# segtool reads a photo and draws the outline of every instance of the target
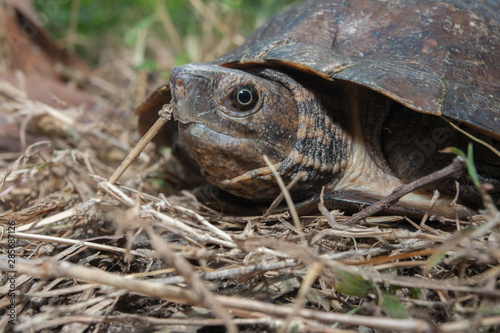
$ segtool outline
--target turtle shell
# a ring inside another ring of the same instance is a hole
[[[308,1],[279,14],[248,38],[246,42],[227,55],[215,60],[216,64],[236,68],[246,64],[275,62],[298,67],[327,78],[347,80],[370,88],[399,102],[412,110],[445,117],[471,126],[483,133],[496,139],[500,139],[500,27],[499,23],[500,11],[498,2],[490,1],[376,1],[367,0],[363,1]]]
[[[374,1],[370,0],[352,1],[337,1],[311,0],[280,13],[252,34],[245,43],[212,63],[233,68],[249,66],[256,63],[292,66],[327,78],[347,80],[370,88],[399,102],[412,110],[445,117],[466,124],[495,139],[500,139],[500,25],[500,5],[495,1],[456,0],[450,1]],[[154,92],[137,112],[141,117],[140,129],[143,134],[157,117],[156,111],[171,100],[167,85]]]
[[[500,23],[500,5],[495,1],[458,0],[448,1],[374,1],[370,0],[354,1],[337,1],[311,0],[280,13],[252,34],[246,42],[228,54],[214,61],[218,66],[239,67],[256,63],[280,63],[316,73],[324,77],[347,80],[370,88],[387,96],[416,111],[442,116],[467,124],[495,139],[500,139]],[[170,96],[167,87],[162,87],[140,106],[137,113],[141,115],[141,132],[145,132],[156,117],[157,107],[169,102]]]

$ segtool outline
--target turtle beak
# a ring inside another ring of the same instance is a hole
[[[170,87],[172,94],[173,117],[177,121],[184,124],[193,123],[199,123],[203,114],[209,110],[211,104],[209,98],[210,94],[206,92],[210,90],[210,80],[196,72],[196,69],[189,65],[184,66],[176,67],[172,72],[170,83]]]

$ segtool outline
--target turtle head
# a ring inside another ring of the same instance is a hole
[[[282,164],[292,154],[296,141],[299,115],[297,103],[292,92],[280,83],[244,71],[207,64],[191,64],[175,68],[172,73],[170,83],[174,119],[178,121],[179,135],[193,157],[203,169],[206,180],[233,194],[250,199],[270,199],[280,193],[273,176],[263,158],[265,154],[277,169],[283,169]]]

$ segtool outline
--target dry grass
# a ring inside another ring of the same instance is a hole
[[[107,180],[139,139],[132,113],[114,112],[82,122],[80,108],[56,108],[29,100],[23,92],[6,83],[0,82],[0,113],[19,126],[21,143],[26,129],[34,125],[51,140],[34,143],[19,153],[0,153],[0,205],[2,286],[0,290],[0,331],[37,332],[50,330],[78,332],[132,331],[147,327],[167,332],[189,332],[224,331],[269,332],[279,331],[314,332],[495,332],[500,326],[500,291],[498,287],[500,252],[498,228],[500,213],[485,197],[488,210],[465,221],[447,220],[427,224],[398,217],[372,217],[357,225],[346,227],[342,222],[348,218],[336,210],[323,215],[300,217],[300,226],[295,225],[289,213],[264,216],[232,216],[213,211],[203,206],[188,192],[176,190],[173,176],[169,194],[162,194],[151,175],[175,175],[177,166],[167,150],[157,157],[150,145],[114,185]],[[133,62],[130,54],[112,67],[130,82],[125,91],[141,91],[136,75],[127,69]],[[119,101],[124,96],[120,87],[95,75],[92,80],[109,88],[104,95],[109,100]],[[15,299],[16,326],[9,326],[9,303]],[[15,298],[8,294],[12,281],[15,285]]]

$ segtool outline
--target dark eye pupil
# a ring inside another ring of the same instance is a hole
[[[231,98],[231,105],[235,110],[240,111],[248,111],[253,109],[257,104],[259,100],[259,96],[257,92],[253,86],[247,85],[249,86],[241,86],[236,88],[233,92]]]
[[[249,104],[252,100],[252,93],[247,89],[240,89],[237,95],[238,102],[244,105],[245,105]]]

